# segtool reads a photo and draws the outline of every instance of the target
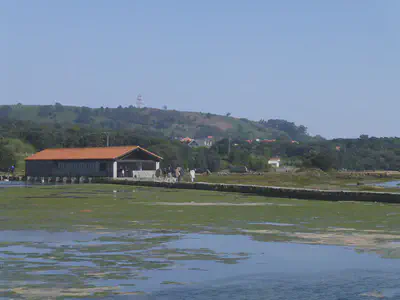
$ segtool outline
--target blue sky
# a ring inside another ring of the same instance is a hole
[[[321,1],[213,0],[194,1],[174,0],[118,0],[114,1],[90,0],[55,1],[51,0],[0,0],[0,104],[51,104],[58,102],[67,105],[106,106],[110,107],[134,105],[137,95],[141,93],[147,106],[159,108],[165,105],[172,109],[218,113],[253,119],[283,118],[307,126],[312,134],[320,134],[326,137],[356,137],[362,134],[377,136],[399,136],[400,40],[400,0],[350,0]]]

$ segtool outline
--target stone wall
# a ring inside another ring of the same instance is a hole
[[[313,200],[340,201],[360,201],[371,202],[394,203],[400,203],[400,193],[376,192],[354,191],[314,190],[316,189],[285,188],[250,185],[224,184],[200,183],[174,183],[150,181],[136,181],[122,180],[100,179],[94,179],[94,183],[102,183],[119,184],[134,185],[165,188],[188,189],[202,190],[226,192],[234,192],[259,195],[268,197],[287,198]]]

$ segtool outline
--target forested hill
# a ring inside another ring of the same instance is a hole
[[[0,106],[0,172],[9,170],[11,166],[15,166],[18,172],[23,173],[25,157],[39,150],[58,147],[82,147],[105,146],[107,135],[111,145],[140,145],[162,156],[164,165],[178,165],[191,168],[209,169],[213,172],[246,165],[250,170],[261,171],[268,169],[268,160],[272,157],[281,157],[283,165],[287,166],[319,168],[323,170],[337,169],[362,170],[400,170],[400,138],[376,138],[363,135],[355,139],[340,139],[328,140],[308,136],[305,126],[297,126],[293,123],[282,120],[273,120],[256,122],[224,116],[153,109],[121,108],[111,109],[103,108],[93,109],[82,107],[66,107],[59,104],[52,106]],[[221,137],[211,148],[192,148],[176,139],[170,140],[166,137],[180,136],[203,137],[210,135]],[[277,139],[273,142],[245,141],[257,138]],[[228,134],[232,140],[227,139]]]
[[[209,113],[187,112],[163,109],[127,107],[109,108],[96,108],[65,106],[59,103],[54,105],[30,106],[18,104],[0,106],[0,118],[12,120],[31,121],[35,123],[50,123],[62,125],[69,124],[75,124],[79,126],[90,126],[94,128],[108,130],[134,130],[147,133],[149,136],[182,137],[202,138],[207,136],[222,137],[230,136],[234,138],[245,139],[285,139],[301,141],[307,141],[311,139],[305,126],[299,126],[285,120],[251,121],[247,119],[231,117],[229,113],[224,116]]]

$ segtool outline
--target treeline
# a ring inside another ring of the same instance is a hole
[[[82,147],[105,146],[108,134],[111,146],[128,145],[140,145],[162,156],[164,166],[171,165],[175,166],[179,165],[186,168],[193,168],[208,169],[213,172],[233,167],[244,166],[251,170],[260,171],[268,169],[268,160],[272,157],[280,157],[283,165],[298,167],[312,167],[324,170],[334,169],[363,170],[400,170],[400,138],[378,138],[363,136],[357,139],[336,139],[332,140],[316,139],[310,141],[295,143],[289,139],[284,139],[268,143],[255,142],[249,143],[240,139],[223,139],[214,144],[210,149],[202,148],[193,149],[175,140],[169,140],[163,134],[143,129],[105,130],[87,125],[49,123],[4,119],[0,119],[0,169],[4,170],[15,164],[19,169],[23,168],[23,158],[31,153],[47,148],[64,147]]]
[[[301,143],[295,143],[283,140],[272,143],[260,143],[254,142],[250,144],[242,141],[231,141],[231,148],[227,139],[222,140],[214,146],[221,158],[231,164],[243,164],[249,166],[254,165],[253,161],[260,168],[267,163],[264,158],[276,157],[280,157],[284,165],[289,165],[297,167],[313,167],[325,170],[333,169],[340,170],[344,169],[360,171],[367,170],[400,170],[400,138],[379,138],[363,135],[356,139],[340,139],[326,140],[322,139]]]
[[[99,147],[106,146],[108,134],[110,146],[133,145],[139,145],[148,149],[158,154],[164,158],[163,163],[165,165],[202,168],[210,168],[214,171],[220,169],[220,160],[218,155],[211,149],[202,148],[198,149],[193,149],[175,140],[168,140],[163,135],[151,134],[145,130],[120,130],[116,131],[110,130],[106,132],[100,129],[82,125],[80,126],[71,124],[62,126],[50,123],[44,124],[39,124],[31,121],[7,120],[0,120],[0,165],[3,171],[16,164],[18,158],[16,153],[26,153],[26,155],[48,148],[73,147]],[[21,141],[21,145],[31,145],[32,147],[30,151],[24,150],[22,146],[16,151],[7,151],[3,149],[15,149],[10,146],[10,141]]]
[[[336,145],[340,147],[340,150],[335,153],[333,166],[336,168],[343,168],[353,170],[400,170],[400,138],[384,138],[368,137],[367,135],[363,135],[358,139],[336,139],[331,141],[331,145]]]

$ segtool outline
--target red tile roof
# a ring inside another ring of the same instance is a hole
[[[280,158],[278,157],[272,157],[268,160],[271,161],[280,161]]]
[[[183,138],[179,141],[189,143],[194,140],[188,137],[185,138]]]
[[[46,149],[26,158],[25,160],[91,160],[109,160],[116,159],[129,153],[137,149],[139,149],[153,156],[158,159],[162,159],[161,157],[145,149],[138,146],[122,146],[118,147],[103,147],[81,148],[68,148],[50,149]]]
[[[276,139],[270,139],[272,140],[268,139],[263,140],[261,142],[265,143],[269,143],[276,142]]]

